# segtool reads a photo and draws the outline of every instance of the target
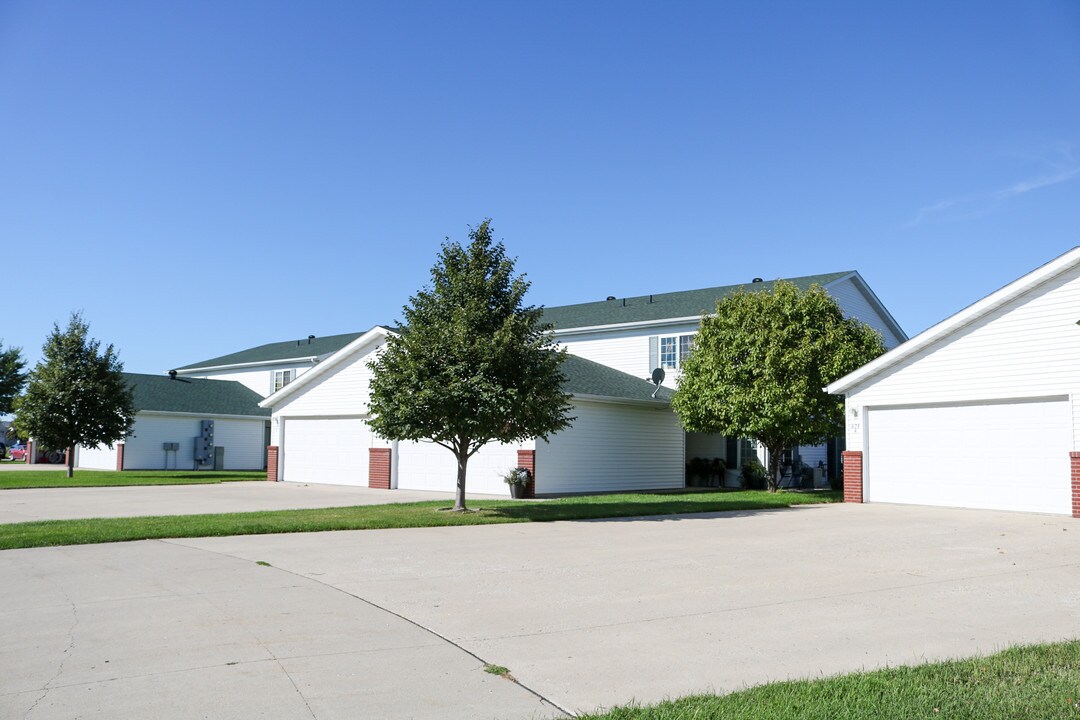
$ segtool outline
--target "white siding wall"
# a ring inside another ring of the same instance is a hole
[[[292,370],[294,380],[314,366],[310,364],[298,365],[292,363],[284,364],[270,364],[256,367],[214,371],[192,374],[183,373],[186,377],[226,380],[239,382],[264,397],[268,396],[273,392],[274,372],[284,370]]]
[[[550,442],[538,441],[536,445],[537,494],[550,494],[670,488],[684,488],[684,435],[676,415],[667,409],[578,401],[572,412],[576,419],[572,429],[552,436]]]
[[[859,320],[873,328],[882,334],[886,348],[891,349],[900,344],[901,340],[890,328],[880,315],[861,288],[849,277],[844,280],[831,284],[826,288],[829,294],[836,299],[847,317],[851,317]]]
[[[847,450],[863,450],[864,407],[1061,396],[1072,397],[1073,449],[1080,448],[1080,333],[1080,269],[1074,268],[922,351],[847,393]]]
[[[433,490],[452,492],[456,489],[457,466],[453,453],[447,449],[430,442],[398,442],[398,489]],[[522,445],[498,444],[494,443],[486,445],[471,458],[468,464],[466,486],[466,492],[509,496],[509,487],[503,480],[503,476],[512,468],[517,466],[517,449],[532,448],[532,442]]]
[[[636,377],[648,378],[654,368],[650,364],[649,338],[655,336],[674,336],[697,333],[700,324],[696,322],[647,327],[628,330],[601,331],[578,335],[557,335],[557,339],[570,353],[616,369]],[[675,388],[679,374],[678,369],[667,369],[663,387]]]
[[[290,417],[310,416],[357,415],[367,414],[371,372],[367,367],[367,363],[371,356],[369,352],[346,363],[328,375],[321,378],[292,398],[287,398],[287,404],[274,408],[275,414],[281,413]]]
[[[125,469],[165,469],[165,454],[162,448],[163,442],[177,442],[180,446],[176,453],[169,453],[169,469],[173,468],[174,455],[177,469],[185,470],[194,468],[194,438],[200,433],[200,420],[205,418],[139,413],[132,431],[126,439],[125,456]],[[264,435],[265,419],[245,420],[206,417],[214,420],[214,444],[225,448],[225,470],[258,470],[264,467]]]
[[[99,445],[95,447],[79,446],[77,450],[76,461],[77,466],[81,468],[109,470],[116,470],[117,456],[117,443],[111,449],[104,445]]]

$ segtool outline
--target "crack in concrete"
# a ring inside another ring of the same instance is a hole
[[[318,720],[308,701],[294,679],[273,651],[262,641],[260,637],[245,624],[242,617],[238,625],[269,655],[270,660],[274,662],[289,681],[297,694],[303,702],[313,720]],[[220,610],[212,601],[208,595],[199,596],[195,595],[200,599]]]
[[[55,687],[54,683],[62,676],[65,663],[70,658],[71,653],[75,646],[75,637],[74,633],[79,623],[77,608],[66,592],[61,587],[61,591],[67,599],[72,611],[73,621],[71,626],[68,631],[69,641],[67,648],[63,651],[63,656],[53,676],[43,685],[41,694],[31,705],[26,711],[23,716],[23,720],[26,720],[41,702],[47,697],[51,690]]]
[[[374,608],[398,618],[434,636],[476,660],[484,666],[492,665],[486,660],[457,642],[431,628],[424,625],[419,622],[365,598],[316,578],[272,565],[272,569],[305,579],[360,601]],[[515,678],[507,678],[513,683],[546,704],[569,717],[575,717],[576,713],[565,708]],[[158,541],[167,544],[173,544],[245,562],[251,561],[229,553],[202,548],[198,548],[180,543],[172,543],[166,539]]]

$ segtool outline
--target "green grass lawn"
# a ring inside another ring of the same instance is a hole
[[[688,697],[642,707],[620,707],[601,714],[581,715],[582,720],[745,720],[903,720],[932,719],[965,720],[1080,719],[1080,640],[1061,643],[1018,647],[987,657],[853,674],[818,680],[774,683],[720,696],[710,695]]]
[[[266,471],[126,471],[122,472],[108,471],[75,470],[72,478],[67,478],[64,470],[19,470],[0,473],[0,490],[9,489],[123,486],[148,485],[211,484],[226,482],[266,480]]]
[[[460,513],[447,512],[448,501],[441,501],[333,508],[219,514],[41,521],[0,525],[0,549],[111,542],[149,539],[344,530],[402,528],[590,519],[743,510],[775,509],[796,505],[840,501],[841,493],[831,491],[812,493],[784,492],[773,494],[762,491],[715,491],[711,492],[619,494],[565,498],[536,502],[504,500],[473,501],[468,504],[474,512]]]

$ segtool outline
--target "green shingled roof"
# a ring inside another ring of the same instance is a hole
[[[125,381],[133,388],[136,411],[178,412],[211,415],[232,415],[270,417],[271,411],[258,406],[262,396],[238,382],[233,381],[179,377],[175,379],[162,375],[124,373]]]
[[[561,366],[566,379],[562,386],[563,391],[575,395],[589,395],[620,399],[652,401],[665,404],[670,401],[673,391],[668,387],[662,385],[655,398],[651,397],[655,387],[649,380],[636,377],[604,365],[573,355],[568,355]]]
[[[180,370],[185,370],[250,363],[260,363],[319,357],[336,352],[365,333],[359,332],[313,338],[309,343],[307,338],[267,344],[176,368]]]
[[[553,324],[556,330],[700,316],[714,311],[717,300],[741,290],[770,290],[775,281],[760,282],[642,296],[545,308],[543,317],[545,321]],[[853,271],[840,272],[786,279],[804,290],[815,284],[824,285],[851,274]]]

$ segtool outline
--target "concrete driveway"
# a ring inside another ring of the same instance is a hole
[[[546,717],[634,700],[649,702],[693,692],[730,690],[749,684],[989,652],[1011,644],[1080,637],[1080,522],[1062,517],[878,505],[833,505],[775,511],[602,521],[198,539],[1,552],[0,560],[0,717],[109,718],[143,716],[151,706],[160,718]],[[509,667],[521,685],[483,673],[484,662]]]
[[[0,524],[38,520],[216,513],[351,506],[453,499],[453,493],[403,490],[391,491],[349,486],[257,481],[246,481],[207,485],[178,485],[0,490]],[[495,496],[470,494],[466,497],[495,499]]]

